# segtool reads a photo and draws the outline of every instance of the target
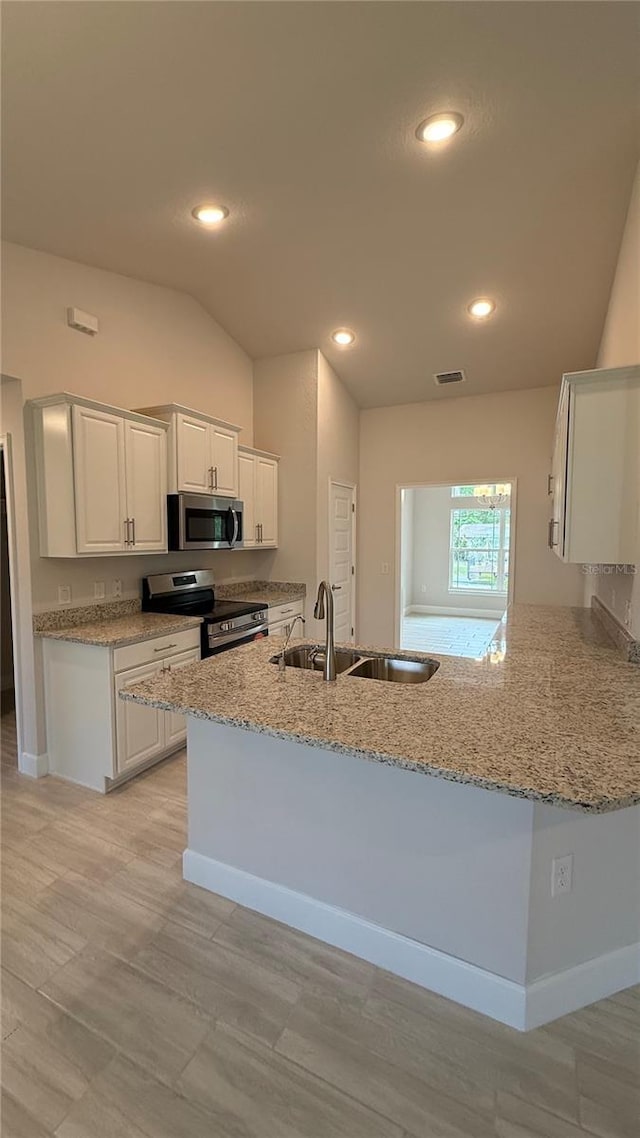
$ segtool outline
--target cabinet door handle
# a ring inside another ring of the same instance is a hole
[[[260,534],[260,543],[262,543],[264,539],[263,538],[263,526],[261,522],[259,526]]]
[[[342,589],[342,586],[337,585],[335,584],[331,585],[332,591],[338,591]]]
[[[132,536],[131,544],[135,546],[136,542],[135,527],[135,518],[131,518]]]
[[[255,524],[255,538],[256,542],[259,542],[259,524]]]
[[[548,544],[550,549],[552,549],[559,543],[553,540],[554,536],[554,526],[559,525],[558,521],[552,518],[549,522],[548,535]]]
[[[547,479],[547,492],[548,496],[552,495],[553,491],[553,474],[548,474]]]
[[[129,519],[125,518],[124,521],[124,545],[130,545],[129,536]]]
[[[170,644],[154,649],[154,653],[165,652],[172,648],[177,646],[177,643],[170,643]]]
[[[212,469],[212,474],[213,484],[212,489],[217,492],[218,488],[218,469],[216,465],[210,469]]]

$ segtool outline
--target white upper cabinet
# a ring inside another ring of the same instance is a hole
[[[278,457],[248,448],[240,447],[238,452],[239,472],[239,496],[244,504],[244,547],[277,547],[278,540]]]
[[[553,496],[548,538],[549,544],[561,559],[567,562],[589,564],[636,564],[640,541],[640,365],[570,374],[563,377],[556,427],[549,489]]]
[[[204,421],[180,414],[176,418],[175,428],[177,456],[177,484],[174,490],[179,490],[197,493],[210,493],[212,488],[212,469],[210,439],[210,425]],[[174,441],[173,436],[170,441],[170,446]]]
[[[238,443],[239,427],[175,404],[139,409],[139,414],[150,415],[169,424],[169,493],[183,492],[209,494],[237,498],[238,494]]]
[[[167,433],[164,426],[129,420],[124,421],[125,442],[126,492],[126,515],[130,520],[129,538],[136,552],[167,550],[167,519],[166,496],[165,490],[167,485]]]
[[[276,546],[278,539],[278,465],[275,460],[257,454],[255,461],[256,477],[256,520],[259,526],[259,544]]]
[[[255,459],[253,454],[247,453],[240,447],[238,454],[239,487],[238,496],[243,503],[243,524],[244,544],[245,548],[255,546],[257,542],[257,530],[255,516]]]
[[[167,429],[165,425],[132,413],[64,393],[33,401],[35,457],[38,486],[38,503],[41,556],[67,557],[167,551],[166,512],[167,474],[166,442]]]
[[[77,542],[75,552],[99,554],[122,551],[129,532],[126,492],[124,419],[117,415],[78,405],[72,407],[73,465]]]

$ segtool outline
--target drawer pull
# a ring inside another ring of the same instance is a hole
[[[281,615],[286,615],[295,611],[291,608],[287,609],[283,609],[281,612]]]
[[[161,652],[165,652],[172,648],[177,646],[177,643],[172,643],[165,646],[159,648],[155,648],[154,651],[156,653]]]

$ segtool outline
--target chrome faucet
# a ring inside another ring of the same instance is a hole
[[[282,650],[279,656],[278,663],[280,675],[284,675],[286,666],[285,661],[285,654],[294,629],[297,621],[300,621],[304,627],[305,622],[305,618],[298,613],[288,627],[288,631],[285,638]]]
[[[314,619],[319,620],[325,619],[325,604],[326,606],[326,635],[323,677],[325,681],[336,681],[336,663],[334,639],[334,609],[333,594],[328,582],[323,580],[319,585],[316,602],[314,609]]]

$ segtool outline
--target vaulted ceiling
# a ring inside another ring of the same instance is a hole
[[[594,365],[638,153],[639,67],[638,6],[627,3],[182,2],[3,3],[4,236],[11,241],[189,292],[256,358],[319,346],[363,407],[557,383],[562,372]],[[465,117],[462,131],[446,144],[428,149],[415,138],[416,127],[429,113],[455,109]],[[191,219],[191,207],[211,199],[230,208],[229,219],[214,231],[204,230]],[[479,294],[496,299],[496,314],[483,324],[470,321],[465,305]],[[448,390],[434,387],[433,372],[464,367],[467,384]],[[347,351],[332,346],[330,332],[343,324],[355,330],[358,341]]]

